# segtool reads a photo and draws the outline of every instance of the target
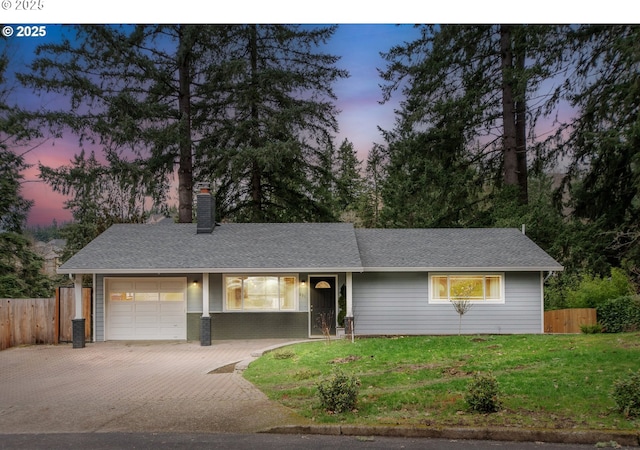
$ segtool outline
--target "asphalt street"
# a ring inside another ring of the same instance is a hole
[[[391,450],[395,449],[412,450],[578,450],[594,449],[594,445],[558,444],[550,443],[458,440],[353,436],[299,435],[288,435],[257,433],[244,434],[140,433],[56,433],[52,434],[0,434],[0,449],[62,449],[77,448],[97,450],[128,449],[154,450],[159,449],[247,449],[274,450],[334,450],[342,447],[351,450]],[[602,442],[601,449],[606,444],[610,449],[615,444],[611,442]]]

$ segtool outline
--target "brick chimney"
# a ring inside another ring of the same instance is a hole
[[[201,183],[197,197],[197,234],[211,234],[215,226],[215,200],[211,194],[209,184],[205,183]]]

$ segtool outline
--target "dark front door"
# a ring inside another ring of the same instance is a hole
[[[321,336],[326,334],[335,335],[336,317],[336,277],[315,277],[311,276],[309,284],[310,290],[311,320],[311,336]]]

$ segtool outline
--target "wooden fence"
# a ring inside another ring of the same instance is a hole
[[[544,316],[544,327],[545,333],[581,333],[581,326],[586,325],[593,325],[597,324],[596,308],[576,308],[574,309],[569,309],[545,311]]]
[[[26,299],[0,299],[0,350],[19,345],[38,344],[53,344],[72,341],[72,320],[75,316],[75,301],[73,288],[59,288],[56,293],[56,297],[50,298]],[[92,332],[92,288],[83,288],[83,308],[85,320],[85,339],[90,340]]]

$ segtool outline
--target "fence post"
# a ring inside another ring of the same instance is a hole
[[[55,291],[55,299],[54,316],[53,320],[54,324],[54,332],[53,339],[55,345],[59,344],[60,332],[60,287],[57,287]]]

